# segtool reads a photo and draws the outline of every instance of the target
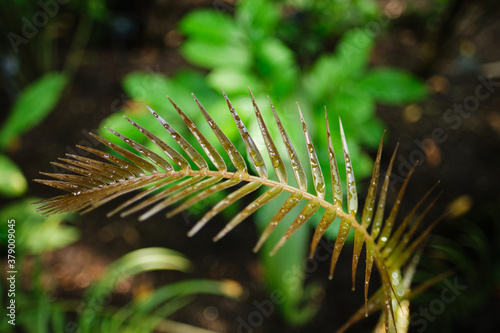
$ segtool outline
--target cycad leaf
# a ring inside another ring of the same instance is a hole
[[[138,166],[137,171],[140,177],[145,175],[145,171],[151,173],[157,172],[156,168],[150,163],[141,158],[125,149],[94,134],[90,133],[91,136],[98,140],[102,143],[106,145],[112,150],[120,154],[132,162],[132,165]]]
[[[301,193],[292,193],[278,211],[266,228],[262,234],[257,244],[254,248],[254,252],[257,252],[268,237],[271,233],[289,212],[302,200],[303,196]]]
[[[153,162],[156,166],[161,168],[166,171],[169,171],[173,169],[170,163],[169,163],[164,159],[157,154],[143,146],[143,145],[136,142],[130,139],[111,129],[107,128],[107,129],[121,139],[123,141],[143,155]],[[149,172],[157,173],[157,169],[153,169]]]
[[[328,149],[330,170],[331,176],[332,190],[333,200],[333,204],[341,207],[342,203],[342,190],[341,181],[339,173],[332,140],[326,107],[325,108],[325,112],[326,132]]]
[[[185,139],[171,126],[160,116],[154,111],[148,107],[149,110],[153,115],[167,131],[189,157],[200,169],[204,169],[208,167],[208,165],[201,155],[195,150],[189,142]],[[204,136],[199,132],[194,124],[187,117],[183,117],[183,120],[189,129],[200,143],[207,155],[214,165],[219,170],[225,170],[225,165],[223,159]]]
[[[387,243],[389,239],[396,219],[402,199],[412,175],[415,169],[416,164],[414,164],[403,184],[399,192],[396,200],[391,211],[389,216],[385,222],[384,227],[381,232],[377,244],[382,249]]]
[[[337,215],[336,207],[329,207],[324,213],[316,229],[312,239],[309,257],[311,260],[314,256],[314,254],[319,243],[324,234],[331,224],[335,219]]]
[[[380,232],[383,218],[387,195],[390,179],[392,169],[398,147],[398,145],[396,145],[388,167],[377,204],[377,210],[374,218],[370,235],[373,240],[376,239]],[[365,312],[368,316],[368,303],[367,301],[369,286],[370,279],[374,261],[375,251],[375,242],[367,242],[366,253],[365,280],[364,290],[365,296]]]
[[[397,144],[390,161],[381,190],[380,196],[377,205],[377,209],[373,223],[371,231],[371,235],[373,239],[377,238],[380,232],[384,215],[385,206],[390,179],[391,174],[397,151],[399,144]]]
[[[400,242],[401,237],[406,228],[417,213],[418,209],[437,186],[440,183],[436,183],[420,200],[408,214],[404,219],[397,229],[393,234],[382,252],[382,254],[386,256],[391,253],[392,253],[398,244],[407,244],[408,240],[413,234],[421,221],[432,207],[439,197],[439,195],[429,204],[424,212],[420,214],[419,218],[417,220],[410,229],[405,235],[404,239]]]
[[[120,167],[120,169],[129,174],[128,178],[132,178],[135,176],[141,176],[142,170],[132,163],[129,162],[118,157],[102,151],[89,147],[77,145],[76,147],[87,151],[93,154],[106,160],[111,163],[115,164]]]
[[[352,164],[348,149],[343,127],[339,117],[340,130],[346,170],[347,194],[347,201],[349,216],[352,219],[343,218],[340,223],[338,234],[334,247],[334,250],[332,256],[329,279],[332,279],[338,257],[344,245],[352,226],[352,222],[355,218],[357,211],[358,202],[357,193]]]
[[[403,236],[394,234],[389,243],[384,250],[382,254],[388,257],[388,265],[392,265],[392,260],[399,260],[399,254],[405,250],[407,245],[418,228],[423,220],[429,212],[432,207],[433,207],[440,197],[442,193],[439,193],[428,205],[422,213],[418,217],[404,234]],[[437,184],[427,193],[428,194],[435,188]],[[388,247],[391,246],[391,248]],[[392,251],[389,250],[392,249]]]
[[[120,214],[121,217],[125,217],[138,211],[160,200],[165,199],[163,201],[139,217],[139,220],[144,220],[150,211],[158,211],[168,206],[169,204],[168,200],[173,198],[173,196],[164,199],[172,193],[176,191],[184,188],[203,178],[202,176],[195,176],[189,179],[185,179],[178,183],[170,187],[164,189],[155,195],[150,197]],[[155,185],[137,195],[118,207],[110,213],[124,209],[133,203],[150,194],[144,192],[153,192],[156,190],[166,186],[170,183],[181,179],[183,175],[174,177],[161,181]]]
[[[223,90],[223,94],[225,98],[232,116],[236,124],[251,160],[259,175],[261,177],[267,178],[268,176],[267,169],[261,154],[254,141],[250,135],[246,127],[234,108],[227,96]]]
[[[281,157],[253,95],[250,93],[257,121],[277,179],[268,178],[268,169],[258,146],[227,96],[222,92],[246,150],[246,154],[256,170],[256,175],[249,172],[242,154],[223,132],[193,94],[194,101],[234,166],[234,170],[228,170],[221,154],[201,132],[193,121],[169,98],[172,105],[207,157],[202,156],[187,140],[151,108],[151,112],[179,147],[170,146],[161,137],[165,132],[153,133],[130,119],[125,118],[158,148],[157,152],[113,130],[109,130],[130,147],[131,151],[96,135],[91,134],[114,154],[89,147],[78,147],[96,156],[100,160],[71,154],[53,164],[72,173],[41,173],[54,179],[39,179],[35,180],[70,193],[41,201],[38,209],[46,214],[52,214],[73,211],[87,212],[130,192],[140,191],[111,211],[108,215],[119,213],[124,216],[143,210],[138,220],[144,220],[174,204],[180,203],[166,214],[170,217],[216,193],[227,190],[226,196],[217,203],[193,226],[187,235],[192,236],[222,210],[260,188],[265,187],[265,191],[233,217],[213,239],[219,240],[256,210],[273,201],[284,191],[289,195],[271,219],[253,250],[259,249],[279,223],[304,199],[305,205],[270,253],[273,254],[318,211],[324,210],[311,242],[310,256],[314,255],[317,246],[326,231],[337,217],[341,220],[331,260],[330,275],[331,279],[338,259],[350,230],[355,228],[355,240],[352,264],[353,284],[362,247],[366,241],[365,296],[365,315],[381,307],[384,313],[386,330],[389,326],[389,318],[394,318],[392,302],[397,301],[390,273],[400,269],[423,241],[436,222],[414,237],[421,222],[435,203],[436,197],[417,218],[417,210],[430,193],[426,194],[391,237],[392,231],[402,199],[414,167],[402,186],[388,218],[384,221],[384,212],[390,176],[396,154],[395,150],[388,168],[378,201],[376,200],[383,139],[380,144],[361,220],[357,222],[358,197],[352,164],[342,123],[339,118],[341,139],[346,169],[347,211],[342,208],[342,188],[325,107],[326,134],[332,190],[332,203],[325,199],[326,187],[320,163],[302,111],[297,107],[311,170],[313,193],[307,190],[307,176],[295,149],[271,101],[270,106],[288,158],[288,162]],[[374,262],[382,278],[382,288],[368,300],[368,286]],[[285,163],[290,165],[296,184],[289,184]]]
[[[381,140],[378,150],[368,191],[361,219],[361,226],[366,230],[371,223],[375,204],[376,193],[377,191],[379,174],[382,150],[384,136],[385,132]],[[364,232],[360,229],[355,230],[354,245],[352,265],[352,289],[355,290],[355,277],[360,254],[361,252],[364,241]],[[367,300],[365,294],[365,303]]]
[[[313,185],[318,197],[323,200],[325,196],[325,183],[320,164],[319,163],[311,137],[307,129],[307,127],[299,105],[297,104],[302,125],[303,131],[304,136],[307,147],[313,180]]]
[[[254,97],[251,91],[250,92],[252,101],[259,126],[261,132],[273,167],[276,175],[278,179],[281,183],[286,183],[288,179],[287,176],[286,168],[280,155],[278,149],[277,149],[273,140],[263,119],[260,111],[257,105]]]
[[[184,113],[169,97],[169,100],[176,110],[188,128],[196,138],[207,155],[211,160],[215,167],[219,170],[225,170],[226,166],[223,159],[218,152],[212,145],[203,135],[192,121]],[[201,110],[204,111],[203,106],[199,102],[193,94],[193,97]],[[178,134],[171,133],[172,137],[175,139]],[[171,131],[166,127],[169,132]]]
[[[307,179],[303,168],[296,152],[292,144],[274,107],[274,106],[270,100],[271,108],[282,137],[282,139],[290,159],[291,167],[298,186],[300,190],[307,191]]]
[[[216,123],[197,99],[195,99],[203,115],[217,137],[226,153],[227,153],[231,161],[239,173],[240,172],[246,172],[247,168],[243,158],[232,142],[228,138]],[[169,99],[181,116],[184,113]]]
[[[347,196],[348,211],[350,215],[356,215],[358,207],[358,199],[356,186],[352,164],[348,149],[347,142],[345,136],[344,131],[341,120],[339,119],[341,136],[346,170]]]
[[[216,241],[224,236],[235,227],[251,214],[269,202],[273,199],[283,191],[283,187],[279,186],[268,190],[247,206],[240,212],[219,232],[214,239]]]
[[[422,232],[419,235],[410,245],[406,247],[402,253],[395,258],[392,264],[393,267],[399,267],[405,264],[416,250],[418,246],[420,246],[425,239],[436,225],[445,218],[448,212],[446,212],[440,216],[435,220]]]
[[[107,214],[108,218],[109,217],[129,206],[133,203],[146,197],[155,191],[159,190],[163,187],[168,186],[172,182],[176,181],[181,177],[173,177],[160,182],[141,192],[132,198],[126,201],[122,204]],[[163,191],[158,195],[156,195],[145,200],[140,204],[135,206],[120,214],[121,217],[125,217],[158,200],[169,194],[173,190],[175,190],[183,185],[189,185],[189,183],[198,180],[197,177],[193,177],[175,185],[171,187],[167,190]]]
[[[326,135],[327,140],[329,160],[333,202],[334,206],[327,209],[324,213],[315,231],[311,244],[310,253],[309,257],[313,258],[317,246],[320,240],[328,228],[335,219],[337,215],[337,209],[342,207],[342,189],[341,182],[336,159],[334,151],[326,106],[325,109]]]
[[[234,177],[230,179],[220,183],[218,183],[206,189],[187,200],[172,211],[168,213],[169,218],[170,217],[190,207],[196,203],[201,201],[214,194],[234,186],[239,184],[242,180],[240,176],[235,175]],[[193,227],[188,234],[190,236],[194,235],[198,229]],[[150,213],[155,214],[158,210],[156,211]],[[163,206],[158,209],[163,209]],[[143,218],[149,218],[149,216]]]
[[[340,223],[336,241],[335,243],[331,261],[329,279],[332,279],[338,258],[347,238],[348,235],[351,229],[352,224],[351,220],[347,219],[348,218],[343,218]]]
[[[302,113],[299,105],[297,104],[303,131],[304,137],[308,152],[314,187],[318,198],[324,199],[325,193],[325,182],[314,147],[311,137],[309,133]],[[286,232],[285,234],[276,245],[272,251],[271,255],[275,253],[293,234],[300,227],[316,213],[320,206],[319,200],[311,200],[305,206]]]
[[[309,201],[289,227],[285,234],[276,245],[270,254],[273,255],[292,235],[296,231],[319,209],[320,205],[318,200]]]
[[[241,198],[258,189],[262,184],[261,182],[252,182],[248,183],[242,187],[228,195],[225,199],[222,200],[218,203],[198,221],[196,225],[190,230],[189,234],[193,235],[199,230],[211,219],[217,214],[228,206]],[[213,241],[217,241],[220,237],[215,237]]]
[[[142,133],[151,141],[161,149],[181,170],[185,170],[190,168],[189,162],[185,158],[169,145],[167,144],[155,135],[130,119],[124,116],[124,118],[128,121],[134,126]],[[201,168],[206,167],[204,163],[198,166]]]

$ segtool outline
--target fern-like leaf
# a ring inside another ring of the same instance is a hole
[[[41,201],[38,209],[46,214],[62,213],[72,211],[87,212],[129,192],[140,191],[110,212],[109,216],[119,213],[123,217],[144,209],[138,219],[143,220],[178,203],[180,204],[167,213],[168,218],[215,193],[225,190],[229,192],[226,197],[216,204],[193,226],[187,235],[192,236],[216,215],[234,202],[264,186],[268,189],[244,208],[214,237],[214,242],[220,239],[258,209],[271,202],[284,191],[290,195],[270,221],[253,251],[257,251],[275,228],[299,203],[305,202],[301,211],[271,252],[275,252],[305,223],[320,210],[323,214],[312,239],[310,253],[312,257],[321,238],[336,218],[340,218],[340,225],[331,260],[330,274],[332,278],[337,261],[350,230],[354,227],[355,233],[352,266],[352,280],[354,289],[356,271],[362,247],[366,243],[365,292],[364,315],[379,309],[384,310],[386,331],[395,324],[393,307],[399,303],[391,274],[405,264],[435,224],[434,223],[412,241],[420,223],[437,199],[433,200],[414,222],[417,211],[434,188],[429,191],[408,215],[396,231],[392,232],[400,204],[413,170],[404,182],[388,217],[383,221],[388,187],[397,148],[394,152],[377,201],[377,196],[383,140],[382,136],[360,222],[356,220],[358,200],[355,178],[347,143],[340,118],[340,133],[346,169],[347,211],[342,208],[342,188],[327,115],[325,107],[326,134],[333,201],[325,200],[326,187],[324,176],[307,126],[299,106],[298,111],[308,155],[314,190],[314,194],[307,191],[307,176],[296,151],[271,101],[269,101],[297,186],[288,183],[287,169],[251,92],[250,93],[259,128],[277,180],[268,178],[268,170],[260,150],[225,93],[223,93],[231,115],[239,131],[250,161],[258,174],[251,174],[242,155],[219,127],[193,94],[195,102],[232,163],[235,171],[229,171],[220,153],[201,132],[193,121],[169,98],[171,103],[208,158],[204,158],[189,142],[155,111],[150,111],[180,148],[173,148],[159,137],[162,133],[152,133],[130,119],[125,118],[161,150],[163,156],[113,130],[109,130],[137,152],[133,152],[94,134],[90,134],[121,157],[89,147],[78,147],[96,156],[99,160],[70,154],[55,165],[75,173],[42,173],[56,180],[40,179],[34,180],[70,193]],[[382,288],[368,299],[369,282],[374,263],[381,276]],[[353,318],[349,325],[358,319]]]

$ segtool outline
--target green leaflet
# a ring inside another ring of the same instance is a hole
[[[22,172],[16,164],[4,154],[0,154],[0,173],[2,176],[0,179],[0,195],[6,197],[16,197],[22,195],[26,191],[27,187],[27,182]]]
[[[61,72],[51,72],[46,74],[34,82],[22,91],[15,103],[5,123],[2,127],[0,133],[0,150],[6,149],[10,142],[41,122],[52,110],[58,102],[64,89],[68,82],[68,75]]]

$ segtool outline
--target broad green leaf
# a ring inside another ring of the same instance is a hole
[[[374,44],[373,38],[367,34],[364,30],[356,29],[348,31],[343,35],[336,48],[335,54],[339,62],[338,64],[342,72],[343,77],[351,81],[355,80],[358,77],[363,74],[369,62],[369,58]]]
[[[158,72],[146,71],[138,71],[127,75],[122,83],[124,91],[134,100],[146,104],[159,113],[167,112],[172,109],[167,100],[167,96],[173,97],[175,101],[182,109],[191,108],[195,105],[190,93],[195,93],[198,99],[204,100],[204,104],[208,104],[219,98],[218,94],[214,93],[207,84],[205,78],[201,73],[190,70],[178,71],[175,75],[168,77]]]
[[[235,19],[240,26],[244,28],[244,30],[250,32],[250,37],[254,40],[260,40],[265,38],[274,33],[282,14],[281,6],[275,2],[263,0],[254,0],[250,1],[240,1],[237,6],[235,15]]]
[[[259,76],[268,77],[269,93],[278,98],[289,95],[296,86],[298,77],[299,70],[295,61],[293,52],[282,42],[278,39],[274,38],[267,38],[260,43],[259,44],[255,51],[256,52],[255,61]]]
[[[274,38],[269,38],[258,44],[257,57],[258,55],[257,65],[259,69],[263,74],[272,73],[276,73],[286,67],[290,66],[294,66],[294,56],[292,51],[282,42],[278,39]]]
[[[386,128],[382,121],[375,117],[372,117],[362,122],[361,126],[362,130],[359,133],[360,142],[364,143],[367,146],[372,148],[376,147],[379,137],[381,132],[382,134]]]
[[[352,3],[356,10],[368,20],[368,19],[373,20],[378,18],[380,9],[377,3],[377,2],[370,0],[359,0],[357,1]]]
[[[68,82],[68,78],[67,74],[59,72],[51,72],[46,74],[27,87],[21,92],[0,132],[0,149],[4,150],[12,140],[24,133],[41,122],[52,110],[58,102],[63,91]]]
[[[22,172],[17,165],[4,154],[0,154],[0,174],[2,175],[0,179],[0,195],[7,197],[16,197],[22,195],[26,191],[27,187],[27,182]]]
[[[190,94],[195,91],[197,98],[204,100],[204,105],[208,107],[215,101],[220,99],[217,95],[207,84],[203,75],[197,72],[189,70],[190,71],[180,71],[170,78],[160,73],[149,71],[139,71],[128,74],[124,79],[122,84],[125,92],[133,100],[140,103],[137,105],[133,104],[125,109],[125,115],[145,128],[155,129],[163,133],[162,127],[150,113],[147,109],[146,104],[161,115],[169,114],[173,111],[169,102],[168,104],[167,96],[172,96],[181,109],[189,111],[193,109],[196,105]],[[99,135],[107,139],[115,140],[114,135],[108,131],[103,129],[105,126],[117,131],[134,140],[141,143],[146,143],[147,148],[153,147],[144,135],[124,120],[121,113],[115,113],[106,118],[102,123]],[[168,118],[168,122],[182,134],[185,133],[184,126],[180,117],[174,116]],[[202,116],[196,109],[194,113],[188,111],[189,115],[195,121],[197,116]]]
[[[9,219],[16,219],[15,229],[16,231],[17,248],[25,253],[38,254],[59,249],[74,242],[79,239],[79,233],[78,229],[72,226],[62,224],[66,221],[71,220],[74,214],[66,214],[54,215],[47,217],[42,216],[39,212],[35,211],[36,206],[31,203],[40,200],[36,198],[28,198],[13,203],[4,208],[0,213],[0,216],[4,216]],[[2,224],[1,233],[5,235],[6,231],[3,227],[7,224]]]
[[[174,83],[174,86],[194,94],[196,95],[197,99],[203,101],[203,105],[207,106],[220,100],[221,94],[220,90],[223,86],[216,87],[215,92],[212,90],[207,82],[205,74],[194,70],[179,70],[171,78]],[[173,93],[183,93],[183,91],[173,91],[168,93],[177,100],[181,96],[173,95]],[[189,96],[189,108],[193,107],[195,105],[191,96]],[[181,106],[181,104],[177,103]]]
[[[373,96],[374,99],[378,102],[391,105],[400,105],[415,102],[421,100],[426,97],[428,92],[426,86],[421,80],[409,73],[403,70],[394,68],[378,68],[369,72],[360,83],[360,86]]]
[[[166,97],[169,93],[169,86],[171,85],[168,78],[162,74],[150,71],[137,71],[129,74],[125,77],[122,84],[124,90],[133,100],[147,103],[151,107],[156,110],[157,107],[160,107],[165,105],[167,101]]]
[[[315,101],[326,98],[334,94],[344,82],[344,79],[342,75],[342,69],[339,61],[335,56],[330,54],[331,55],[321,55],[312,67],[309,73],[306,74],[303,80],[303,88],[310,100]]]
[[[38,254],[62,248],[76,241],[80,238],[79,230],[75,227],[63,224],[65,220],[64,216],[54,215],[48,217],[38,224],[31,226],[29,233],[25,229],[27,247],[29,252],[34,254]]]
[[[251,62],[251,55],[247,46],[243,42],[239,43],[224,43],[222,44],[212,43],[199,38],[187,40],[181,47],[181,52],[184,57],[193,64],[207,68],[213,68],[223,66],[238,68],[244,68],[249,66]]]
[[[242,95],[248,93],[248,87],[251,87],[252,90],[258,91],[262,91],[262,83],[254,76],[246,71],[242,70],[234,70],[229,68],[222,67],[212,70],[207,76],[207,80],[208,84],[215,89],[219,89],[223,87],[227,94],[238,94]]]
[[[360,149],[355,152],[354,153],[354,149],[351,153],[351,156],[358,178],[361,179],[368,177],[371,173],[373,168],[373,161],[371,157],[365,152]],[[355,146],[358,147],[360,146]]]
[[[232,18],[225,14],[217,11],[204,9],[192,12],[185,16],[182,20],[179,26],[180,30],[190,38],[202,40],[208,43],[217,44],[227,43],[231,42],[232,38],[236,36],[236,27]]]
[[[356,125],[373,118],[375,114],[375,105],[371,96],[367,93],[358,88],[356,84],[346,84],[340,88],[334,96],[332,96],[328,104],[328,110],[329,114],[341,117],[343,122]],[[349,131],[346,127],[346,134],[350,137],[357,136],[358,130],[357,126],[347,126],[350,129],[354,129],[353,133],[349,133]]]

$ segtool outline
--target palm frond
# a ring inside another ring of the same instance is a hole
[[[56,180],[40,179],[34,180],[70,193],[41,201],[40,211],[50,214],[78,211],[85,213],[127,193],[141,190],[137,194],[114,209],[108,215],[118,214],[123,217],[142,210],[139,220],[144,220],[178,203],[176,207],[167,212],[168,218],[218,192],[225,190],[229,193],[216,204],[193,226],[188,235],[193,236],[210,220],[228,206],[262,187],[268,189],[235,215],[213,239],[219,240],[258,209],[271,202],[285,191],[289,196],[270,221],[254,249],[258,250],[275,228],[294,207],[304,201],[304,207],[271,252],[274,253],[303,225],[315,214],[322,210],[322,216],[313,236],[310,253],[312,257],[321,238],[336,218],[341,220],[331,260],[330,275],[331,279],[338,259],[351,228],[355,230],[352,270],[352,281],[354,289],[356,272],[362,248],[366,243],[366,261],[364,286],[365,298],[365,315],[379,308],[384,312],[386,330],[394,320],[393,306],[399,302],[391,276],[392,272],[405,264],[435,224],[430,225],[419,237],[414,237],[419,224],[437,199],[433,200],[416,220],[417,211],[434,188],[429,191],[408,215],[396,231],[392,232],[402,199],[414,168],[406,179],[388,216],[384,221],[387,194],[397,146],[393,154],[377,200],[383,140],[382,135],[360,223],[356,219],[358,208],[358,198],[354,173],[345,135],[340,119],[340,134],[346,170],[347,211],[342,208],[343,192],[326,109],[325,113],[326,133],[332,193],[332,201],[325,200],[326,184],[311,136],[299,106],[298,111],[308,155],[314,192],[308,192],[307,175],[296,151],[271,101],[270,105],[296,184],[289,184],[285,160],[280,154],[251,92],[250,93],[257,121],[276,179],[269,178],[267,165],[258,146],[227,96],[222,92],[240,134],[250,161],[257,174],[251,174],[242,155],[193,94],[194,100],[233,165],[229,169],[220,153],[202,133],[194,122],[169,98],[171,103],[208,158],[203,157],[186,139],[153,110],[149,110],[180,148],[174,148],[159,137],[162,133],[152,133],[130,119],[125,118],[161,150],[163,156],[115,131],[109,130],[135,151],[134,153],[94,134],[90,134],[122,158],[97,149],[78,146],[82,149],[97,156],[100,160],[70,154],[54,164],[75,174],[42,173]],[[383,287],[368,300],[369,282],[374,263],[380,274]]]

